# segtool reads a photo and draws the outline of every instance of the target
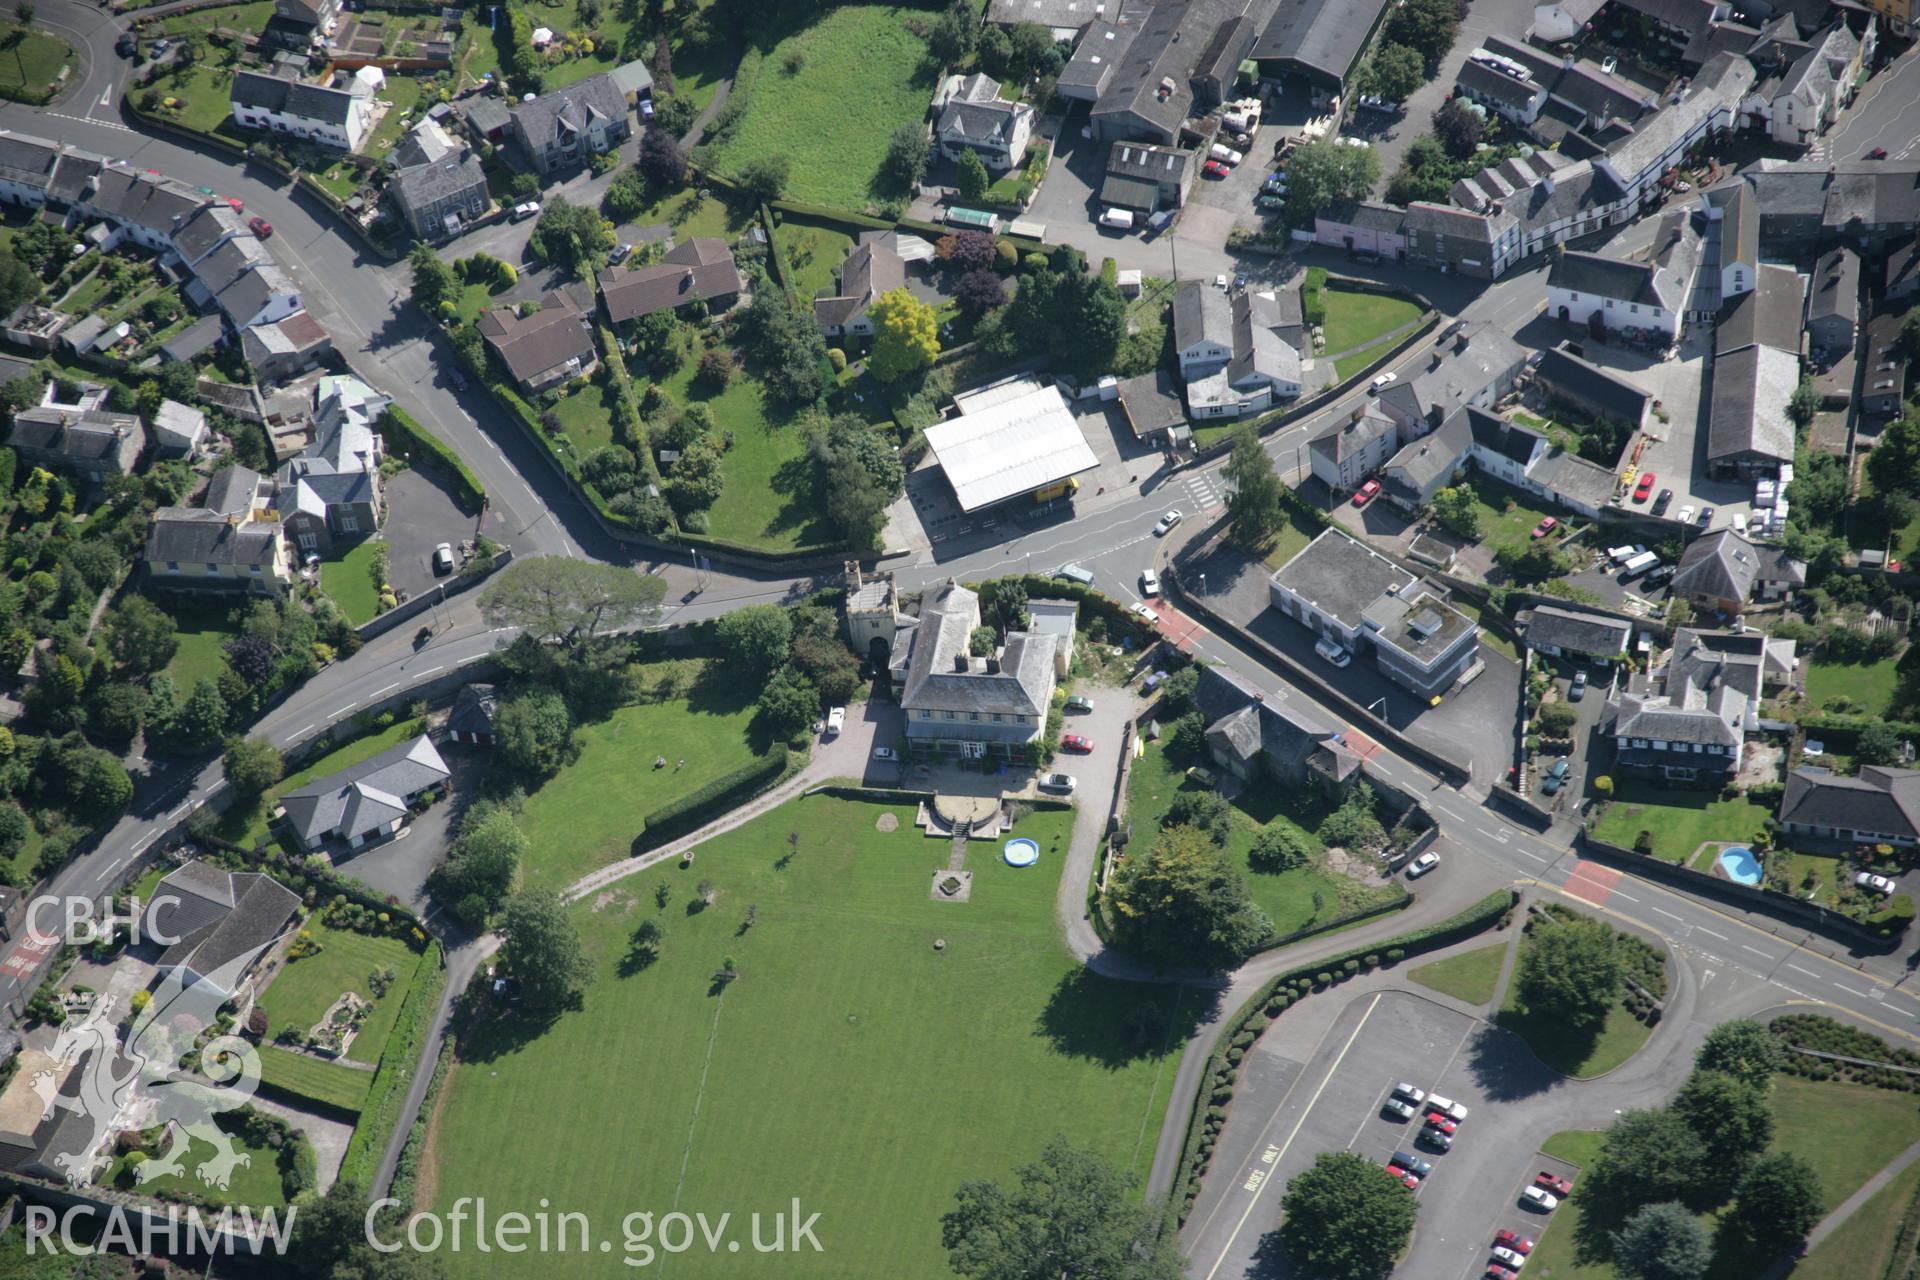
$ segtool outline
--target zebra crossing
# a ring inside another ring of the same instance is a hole
[[[1207,471],[1192,474],[1184,478],[1183,484],[1191,498],[1197,513],[1202,513],[1225,502],[1225,492],[1221,478],[1217,472]]]

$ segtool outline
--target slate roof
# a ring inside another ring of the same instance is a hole
[[[49,197],[59,201],[72,202],[80,199],[93,179],[104,170],[104,161],[101,157],[68,149],[62,156],[56,166],[47,190]]]
[[[1189,279],[1180,283],[1174,296],[1173,311],[1176,350],[1182,350],[1199,343],[1215,343],[1232,348],[1234,323],[1232,305],[1224,292],[1199,279]]]
[[[1679,701],[1625,692],[1608,705],[1602,728],[1617,738],[1639,738],[1678,744],[1716,745],[1737,750],[1745,737],[1740,725],[1744,717],[1746,698],[1728,685],[1709,692],[1689,687]]]
[[[1460,464],[1472,442],[1473,432],[1468,416],[1472,410],[1462,410],[1450,415],[1438,429],[1408,442],[1382,467],[1382,482],[1400,489],[1409,500],[1423,499],[1434,484],[1452,473]]]
[[[258,472],[243,466],[233,465],[222,468],[215,472],[202,499],[201,507],[223,515],[244,514],[250,511],[257,496],[263,476]]]
[[[211,976],[231,962],[262,950],[278,936],[299,906],[300,896],[268,875],[248,872],[231,872],[201,859],[176,869],[156,885],[146,919],[146,932],[157,939],[176,937],[157,961],[161,968],[185,967],[202,976]]]
[[[1328,459],[1336,465],[1361,452],[1382,437],[1396,434],[1398,429],[1394,421],[1369,404],[1357,421],[1347,415],[1339,417],[1308,443],[1310,452]]]
[[[358,95],[349,90],[328,87],[255,71],[241,70],[236,72],[231,90],[231,101],[234,106],[270,111],[279,114],[344,127],[354,110]]]
[[[50,183],[61,153],[59,144],[41,138],[0,130],[0,178],[44,191]]]
[[[956,99],[948,102],[942,110],[936,125],[937,133],[943,137],[954,135],[967,139],[1007,143],[1020,118],[1032,116],[1032,108],[1024,104],[1008,102],[997,99],[986,101]]]
[[[1472,434],[1473,443],[1524,466],[1531,460],[1537,447],[1546,439],[1544,434],[1499,417],[1476,406],[1468,406],[1465,411]]]
[[[1089,25],[1057,80],[1058,86],[1093,90],[1097,94],[1125,54],[1136,29],[1133,25],[1120,26],[1110,22],[1096,20]]]
[[[1695,125],[1717,113],[1724,113],[1735,107],[1757,78],[1752,67],[1744,58],[1730,53],[1717,54],[1702,67],[1685,98],[1637,122],[1633,134],[1611,150],[1607,161],[1627,184],[1648,176],[1648,171],[1677,139],[1692,131]]]
[[[497,686],[488,683],[464,684],[457,694],[450,710],[447,725],[449,731],[482,734],[490,734],[493,730],[499,703]]]
[[[1371,33],[1385,0],[1364,0],[1356,4],[1344,4],[1334,0],[1301,0],[1282,4],[1262,32],[1250,55],[1256,60],[1292,62],[1316,71],[1334,81],[1344,81]]]
[[[85,202],[106,217],[169,236],[187,221],[209,198],[170,179],[117,167],[99,170],[84,196]]]
[[[865,241],[849,253],[842,266],[840,295],[814,299],[815,320],[820,324],[840,327],[855,319],[881,295],[906,284],[905,260],[881,236]]]
[[[173,361],[185,361],[214,346],[221,340],[225,331],[222,316],[216,314],[203,316],[164,344],[161,349],[166,358]],[[249,352],[247,357],[251,360],[256,358]]]
[[[1627,260],[1593,252],[1566,251],[1553,261],[1548,278],[1549,287],[1563,288],[1585,295],[1650,306],[1667,306],[1656,286],[1657,267],[1650,263]]]
[[[196,262],[212,250],[222,239],[235,236],[251,237],[245,218],[227,205],[220,203],[203,208],[174,233],[172,239],[175,248],[188,263]]]
[[[1193,700],[1207,726],[1208,741],[1223,746],[1229,755],[1246,764],[1262,749],[1289,771],[1309,765],[1342,782],[1361,767],[1360,757],[1339,741],[1335,730],[1289,702],[1268,701],[1265,693],[1230,668],[1211,663],[1200,667]]]
[[[672,248],[657,264],[635,270],[611,269],[602,273],[599,283],[609,317],[616,325],[667,308],[739,293],[744,286],[725,241],[711,237],[694,237]]]
[[[977,594],[951,579],[924,597],[900,704],[910,713],[923,710],[1012,714],[1043,718],[1047,713],[1054,673],[1056,635],[1009,632],[996,672],[987,671],[987,660],[969,657],[970,634],[980,619]]]
[[[206,433],[206,416],[204,412],[170,399],[164,399],[152,418],[151,425],[158,444],[163,447],[186,450],[197,446]]]
[[[1618,119],[1633,122],[1655,108],[1651,94],[1600,70],[1598,66],[1579,60],[1564,69],[1552,85],[1552,94],[1596,120]]]
[[[596,358],[591,320],[564,290],[552,290],[541,298],[541,310],[527,317],[517,316],[511,308],[498,308],[485,313],[479,329],[487,343],[494,349],[516,379],[527,382],[575,358],[583,368]]]
[[[1600,656],[1613,656],[1624,652],[1631,636],[1632,624],[1625,620],[1587,612],[1546,605],[1534,607],[1523,631],[1529,646],[1537,649],[1552,645],[1563,650]]]
[[[1182,184],[1190,164],[1195,160],[1195,153],[1184,149],[1131,142],[1115,142],[1109,150],[1106,168],[1109,182],[1114,176],[1152,181],[1157,186],[1162,183]]]
[[[1137,436],[1145,436],[1187,425],[1186,412],[1172,373],[1164,368],[1156,368],[1153,372],[1122,380],[1118,388],[1119,400]]]
[[[1920,836],[1920,770],[1867,765],[1860,768],[1857,777],[1843,777],[1822,769],[1803,766],[1789,774],[1779,813],[1780,822],[1912,839]]]
[[[1776,639],[1758,631],[1707,631],[1684,627],[1677,630],[1666,664],[1668,686],[1673,688],[1676,681],[1708,689],[1717,681],[1731,684],[1750,699],[1759,700],[1769,685],[1784,682],[1795,670],[1797,645],[1791,640]]]
[[[1865,172],[1838,172],[1832,177],[1823,214],[1824,226],[1842,230],[1855,220],[1868,227],[1920,223],[1920,169],[1877,169]]]
[[[409,211],[427,207],[446,198],[485,188],[486,178],[480,159],[471,152],[456,159],[442,159],[403,169],[395,175],[392,186],[396,199]]]
[[[1794,457],[1795,429],[1785,409],[1798,383],[1801,370],[1797,354],[1758,344],[1716,358],[1713,364],[1707,454],[1709,462],[1755,454],[1789,463]]]
[[[1673,596],[1702,596],[1747,601],[1756,583],[1764,580],[1804,585],[1806,564],[1789,559],[1780,548],[1756,544],[1730,530],[1715,530],[1693,541],[1683,554],[1670,587]]]
[[[164,507],[153,512],[145,548],[145,559],[150,563],[172,563],[202,565],[265,566],[275,564],[278,529],[273,523],[256,521],[232,522],[232,517],[204,507]]]
[[[1176,137],[1195,103],[1190,77],[1204,52],[1204,36],[1216,30],[1219,24],[1246,7],[1245,0],[1188,0],[1184,3],[1161,3],[1150,8],[1091,111],[1095,118],[1131,114],[1168,137]],[[1089,11],[1087,18],[1100,16]]]
[[[138,417],[96,409],[76,411],[69,407],[39,405],[18,411],[6,442],[11,446],[64,457],[74,462],[91,461],[121,457],[128,463],[145,441],[145,429]]]
[[[1536,381],[1552,393],[1556,391],[1597,406],[1601,416],[1636,427],[1643,422],[1653,399],[1652,394],[1616,375],[1566,351],[1556,347],[1543,352],[1534,373]]]
[[[618,121],[625,117],[628,110],[626,99],[609,74],[599,73],[536,97],[534,101],[512,104],[510,114],[529,142],[537,148],[556,141],[566,144],[575,136],[588,130],[593,120]]]
[[[1755,287],[1727,304],[1721,312],[1714,334],[1717,355],[1724,355],[1756,343],[1797,354],[1801,341],[1801,323],[1804,282],[1792,268],[1763,263],[1758,269]]]
[[[1494,67],[1470,59],[1461,65],[1456,83],[1476,97],[1522,110],[1533,106],[1546,91],[1547,86],[1531,78],[1518,79]]]
[[[451,773],[428,737],[421,736],[397,745],[349,768],[310,783],[281,797],[287,823],[308,846],[332,835],[351,841],[373,832],[406,813],[409,799],[446,780]]]
[[[1852,248],[1843,245],[1825,251],[1819,257],[1812,276],[1807,315],[1809,325],[1820,319],[1838,319],[1851,326],[1857,323],[1860,274],[1861,269],[1859,256]]]
[[[301,353],[330,343],[330,338],[311,314],[303,309],[278,322],[251,326],[241,333],[243,352],[249,360],[258,363],[268,357]]]

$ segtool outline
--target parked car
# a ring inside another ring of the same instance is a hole
[[[1584,669],[1576,672],[1569,687],[1568,698],[1569,702],[1577,702],[1583,699],[1588,686],[1588,674]]]
[[[1429,1111],[1424,1118],[1425,1126],[1450,1136],[1456,1132],[1457,1123],[1445,1114],[1437,1111]]]
[[[1388,371],[1374,378],[1370,384],[1370,390],[1376,393],[1397,380],[1397,373]]]
[[[1107,208],[1100,214],[1098,221],[1101,226],[1120,231],[1131,231],[1134,221],[1134,215],[1130,210]]]
[[[1604,58],[1601,64],[1601,70],[1603,74],[1611,75],[1618,69],[1618,60],[1616,56],[1609,55]]]
[[[1382,1111],[1405,1122],[1411,1122],[1417,1115],[1415,1108],[1409,1104],[1397,1098],[1387,1098],[1382,1105]]]
[[[1675,495],[1673,490],[1669,488],[1661,490],[1651,507],[1651,515],[1660,516],[1667,510]]]
[[[1128,607],[1128,611],[1150,625],[1156,625],[1159,621],[1159,615],[1143,603],[1135,602]]]
[[[1503,1264],[1515,1270],[1519,1270],[1525,1263],[1525,1256],[1516,1251],[1503,1247],[1496,1246],[1491,1251],[1492,1256]]]
[[[1345,668],[1351,661],[1351,654],[1332,639],[1323,637],[1315,644],[1315,651],[1318,656],[1337,668]]]
[[[164,37],[154,41],[149,50],[149,57],[156,60],[164,56],[172,47],[172,42]]]
[[[264,218],[256,215],[250,219],[248,225],[257,237],[263,239],[270,238],[273,234],[273,225]]]
[[[125,58],[132,58],[137,54],[138,48],[137,40],[131,32],[123,32],[115,43],[115,50],[118,55]]]
[[[1160,595],[1160,585],[1156,569],[1148,568],[1141,573],[1141,594],[1146,597],[1154,597]]]
[[[1855,886],[1883,895],[1892,895],[1896,889],[1895,883],[1889,878],[1876,874],[1861,871],[1854,878]]]
[[[1089,570],[1076,564],[1065,564],[1055,571],[1055,576],[1065,578],[1082,586],[1091,587],[1094,581],[1094,574]]]
[[[1220,143],[1214,143],[1209,148],[1208,154],[1211,160],[1229,167],[1238,165],[1244,158],[1243,153]]]
[[[1423,1178],[1430,1174],[1433,1167],[1431,1162],[1405,1152],[1395,1151],[1391,1157],[1393,1162]]]
[[[1377,480],[1367,479],[1356,491],[1352,500],[1352,505],[1356,507],[1364,507],[1379,493],[1381,487]]]
[[[1091,753],[1094,749],[1094,742],[1089,738],[1079,735],[1063,735],[1061,744],[1064,749],[1078,753]]]
[[[875,762],[892,763],[898,763],[899,757],[895,749],[885,746],[874,746],[871,752],[871,757]]]
[[[1523,1256],[1529,1254],[1534,1245],[1532,1240],[1507,1229],[1503,1229],[1495,1233],[1494,1244],[1501,1247],[1510,1249]]]
[[[1396,1096],[1403,1098],[1416,1105],[1424,1103],[1427,1096],[1426,1092],[1405,1081],[1396,1083],[1392,1093]]]
[[[1415,1140],[1440,1152],[1450,1151],[1453,1141],[1452,1136],[1444,1132],[1430,1127],[1422,1129]]]
[[[1410,1190],[1416,1190],[1420,1183],[1419,1177],[1389,1162],[1384,1166],[1390,1174],[1400,1180],[1403,1186]]]
[[[450,543],[442,542],[435,547],[431,556],[431,564],[433,572],[437,575],[451,573],[454,567],[453,552]]]
[[[1673,566],[1660,565],[1646,573],[1641,583],[1641,591],[1650,593],[1666,586],[1674,576],[1675,570]]]
[[[1547,516],[1534,526],[1530,535],[1532,539],[1537,540],[1548,536],[1558,528],[1559,523],[1555,517]]]
[[[1283,193],[1269,193],[1259,195],[1254,202],[1256,209],[1267,212],[1277,212],[1285,209],[1287,202]]]
[[[1521,1192],[1520,1202],[1525,1207],[1537,1209],[1543,1212],[1550,1212],[1556,1208],[1559,1202],[1556,1196],[1536,1186],[1529,1186]]]
[[[1441,1112],[1456,1122],[1464,1122],[1470,1112],[1468,1108],[1449,1098],[1438,1095],[1430,1095],[1426,1105],[1429,1110]]]
[[[1435,869],[1440,864],[1440,857],[1436,852],[1427,851],[1415,858],[1408,866],[1406,873],[1407,878],[1416,879]]]
[[[616,246],[609,254],[607,260],[609,265],[618,265],[626,260],[631,255],[635,246],[624,243]]]
[[[1490,1263],[1484,1274],[1484,1280],[1517,1280],[1517,1273],[1510,1269],[1496,1263]]]
[[[1068,794],[1073,792],[1077,783],[1075,778],[1069,775],[1055,772],[1044,775],[1040,780],[1038,785],[1043,790],[1058,792]]]
[[[651,121],[654,117],[656,108],[651,98],[642,98],[637,106],[643,120]]]
[[[1545,794],[1552,795],[1563,787],[1570,768],[1570,762],[1562,756],[1542,775],[1542,789]]]
[[[825,730],[825,736],[830,738],[839,735],[842,731],[844,726],[846,711],[844,707],[833,707],[828,714]]]
[[[1155,525],[1153,531],[1156,536],[1164,536],[1184,519],[1184,513],[1178,508],[1168,510]]]
[[[449,380],[457,391],[466,391],[468,387],[468,382],[465,376],[458,368],[449,370]]]
[[[1555,1175],[1548,1171],[1542,1170],[1537,1173],[1534,1182],[1535,1188],[1549,1192],[1557,1196],[1564,1196],[1570,1193],[1573,1185],[1569,1179]]]
[[[1065,711],[1072,713],[1089,713],[1094,709],[1091,700],[1081,695],[1072,695],[1067,698],[1065,705]]]
[[[1883,160],[1887,158],[1888,153],[1885,148],[1876,146],[1866,152],[1864,158],[1868,160]]]
[[[1652,492],[1657,479],[1656,473],[1650,471],[1641,474],[1637,482],[1633,496],[1635,502],[1646,502]]]
[[[1716,508],[1711,506],[1707,506],[1702,509],[1699,518],[1699,523],[1702,529],[1710,528],[1715,514]]]
[[[1686,504],[1681,507],[1676,514],[1676,520],[1684,524],[1690,522],[1695,514],[1696,508],[1690,504]]]
[[[512,219],[517,221],[536,216],[541,212],[541,205],[537,202],[530,201],[520,203],[515,205],[512,212]]]

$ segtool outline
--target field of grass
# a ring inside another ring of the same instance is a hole
[[[856,210],[867,204],[892,131],[924,117],[937,71],[924,41],[904,26],[909,17],[925,20],[924,11],[885,5],[848,5],[834,9],[799,31],[781,28],[785,36],[770,48],[751,50],[743,60],[732,92],[749,96],[734,136],[719,148],[713,162],[724,172],[737,172],[754,159],[785,155],[792,165],[788,195],[797,200]],[[751,32],[748,39],[769,38],[778,32]]]
[[[222,608],[195,609],[188,606],[179,606],[170,611],[176,623],[177,650],[165,669],[183,695],[190,691],[200,679],[215,679],[225,665],[223,643],[237,634],[229,621],[230,610]]]
[[[531,887],[560,888],[598,867],[627,856],[643,816],[654,808],[750,763],[760,753],[747,735],[755,689],[728,679],[717,663],[695,684],[686,700],[625,706],[603,721],[581,727],[576,734],[582,748],[579,758],[529,796],[519,823],[536,851],[523,868],[524,881]],[[666,768],[654,768],[656,757],[666,758]]]
[[[716,190],[703,199],[696,187],[662,196],[621,226],[649,227],[665,225],[672,229],[676,242],[683,243],[692,237],[713,237],[730,239],[740,234],[757,217],[754,208],[744,200],[725,198],[729,194]],[[638,269],[643,261],[637,256],[627,261],[626,270]]]
[[[662,385],[682,404],[704,402],[711,409],[717,429],[733,432],[733,445],[721,459],[725,483],[720,499],[708,510],[709,534],[758,548],[781,551],[835,543],[839,537],[816,504],[812,486],[813,468],[806,462],[806,449],[797,422],[769,411],[762,384],[748,372],[739,373],[718,395],[695,381],[700,350],[695,350]]]
[[[1352,354],[1336,359],[1334,365],[1337,379],[1342,381],[1355,376],[1386,355],[1402,339],[1398,338],[1388,338],[1375,342]]]
[[[1642,829],[1651,833],[1654,855],[1677,864],[1688,860],[1704,841],[1748,841],[1760,830],[1772,809],[1749,801],[1744,794],[1723,801],[1715,791],[1671,789],[1617,779],[1615,797],[1593,829],[1595,838],[1631,849]]]
[[[123,1258],[109,1254],[75,1255],[60,1249],[49,1250],[44,1242],[37,1244],[33,1252],[29,1252],[23,1219],[16,1218],[15,1224],[0,1235],[0,1280],[123,1280],[127,1274]],[[75,1215],[74,1240],[84,1244],[95,1237],[94,1222],[86,1215]]]
[[[364,1105],[375,1073],[333,1063],[322,1059],[269,1044],[260,1049],[262,1086],[281,1089],[300,1099],[309,1099],[357,1114]]]
[[[834,287],[834,271],[856,243],[855,236],[842,227],[788,218],[775,227],[775,239],[796,298],[803,304]]]
[[[378,613],[379,595],[371,573],[375,547],[381,545],[368,538],[320,565],[322,588],[340,607],[352,624],[358,626],[372,619]]]
[[[1421,308],[1411,302],[1387,296],[1328,287],[1323,292],[1326,315],[1324,325],[1325,351],[1335,356],[1357,348],[1370,346],[1386,335],[1421,318]]]
[[[413,736],[419,722],[404,719],[386,730],[365,735],[321,755],[305,766],[290,774],[252,805],[236,803],[223,813],[220,834],[230,841],[252,847],[267,837],[271,813],[280,796],[315,779],[351,766]]]
[[[1330,921],[1353,909],[1399,896],[1399,886],[1371,887],[1344,875],[1329,872],[1318,862],[1284,872],[1255,871],[1247,861],[1255,832],[1268,821],[1280,821],[1293,827],[1316,855],[1325,851],[1313,830],[1330,810],[1323,797],[1304,788],[1292,793],[1270,783],[1244,791],[1235,801],[1235,828],[1226,850],[1246,879],[1252,898],[1271,917],[1277,934],[1286,934]],[[1150,841],[1179,789],[1199,786],[1184,777],[1184,769],[1160,743],[1148,743],[1145,755],[1135,761],[1129,783],[1129,815],[1138,839]]]
[[[273,1035],[291,1023],[304,1031],[312,1026],[341,995],[350,990],[375,1001],[346,1055],[351,1059],[376,1065],[420,957],[400,939],[369,935],[333,927],[316,918],[302,926],[322,948],[316,953],[284,964],[260,1000],[269,1013]],[[395,976],[384,995],[374,998],[368,974],[390,968]]]
[[[815,797],[795,802],[702,846],[694,869],[657,869],[574,911],[595,970],[582,1008],[527,1037],[499,1027],[469,1040],[451,1077],[423,1176],[441,1209],[461,1195],[483,1195],[503,1212],[549,1198],[611,1223],[636,1205],[728,1205],[736,1215],[787,1208],[798,1191],[826,1249],[785,1255],[776,1269],[784,1280],[863,1280],[942,1273],[939,1220],[965,1179],[1004,1179],[1059,1132],[1144,1175],[1194,1005],[1180,990],[1112,982],[1087,973],[1061,948],[1053,902],[1072,815],[1050,810],[1023,817],[1015,830],[1041,847],[1038,869],[1008,868],[985,843],[968,850],[972,897],[965,905],[930,901],[927,878],[946,850],[912,828],[913,809]],[[636,971],[622,960],[638,921],[652,915],[666,933],[659,960]],[[674,1260],[685,1280],[741,1275],[738,1260],[697,1250]],[[581,1273],[577,1258],[528,1254],[515,1273],[531,1280]],[[454,1277],[495,1275],[498,1267],[472,1253],[445,1257]],[[709,979],[726,956],[735,958],[739,979],[716,996]],[[704,912],[687,909],[695,883],[711,879],[720,895]],[[748,905],[757,904],[758,924],[744,935],[739,927]],[[656,911],[653,887],[669,885],[669,905]],[[799,852],[780,867],[793,831]],[[1130,1037],[1129,1022],[1154,1031]]]
[[[613,409],[618,397],[609,377],[599,374],[583,389],[559,400],[552,409],[561,422],[565,438],[572,446],[577,457],[582,457],[613,442]]]
[[[169,36],[188,35],[222,29],[258,35],[275,12],[272,0],[251,0],[250,3],[221,6],[167,16],[160,21],[160,31]]]
[[[1883,1187],[1819,1245],[1810,1251],[1789,1273],[1794,1280],[1855,1280],[1885,1276],[1892,1257],[1902,1221],[1920,1191],[1920,1163],[1915,1163]]]
[[[1473,950],[1413,969],[1408,975],[1413,981],[1473,1005],[1488,1004],[1494,996],[1508,944],[1502,943]]]
[[[73,50],[66,41],[44,30],[10,21],[0,21],[0,89],[41,92],[53,85],[62,68],[73,62]]]
[[[1839,664],[1815,660],[1806,667],[1806,697],[1815,707],[1824,708],[1827,700],[1844,696],[1854,704],[1854,713],[1872,716],[1892,715],[1897,690],[1899,659],[1889,658],[1877,662],[1861,664]]]

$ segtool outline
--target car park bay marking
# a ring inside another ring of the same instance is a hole
[[[1276,1165],[1297,1137],[1325,1089],[1333,1080],[1346,1056],[1356,1042],[1384,993],[1376,993],[1362,1017],[1301,1112],[1286,1139],[1278,1148],[1270,1161],[1263,1154],[1262,1161]],[[1202,1280],[1214,1280],[1235,1240],[1250,1218],[1269,1179],[1263,1177],[1252,1192],[1246,1208],[1223,1244],[1219,1255]]]

